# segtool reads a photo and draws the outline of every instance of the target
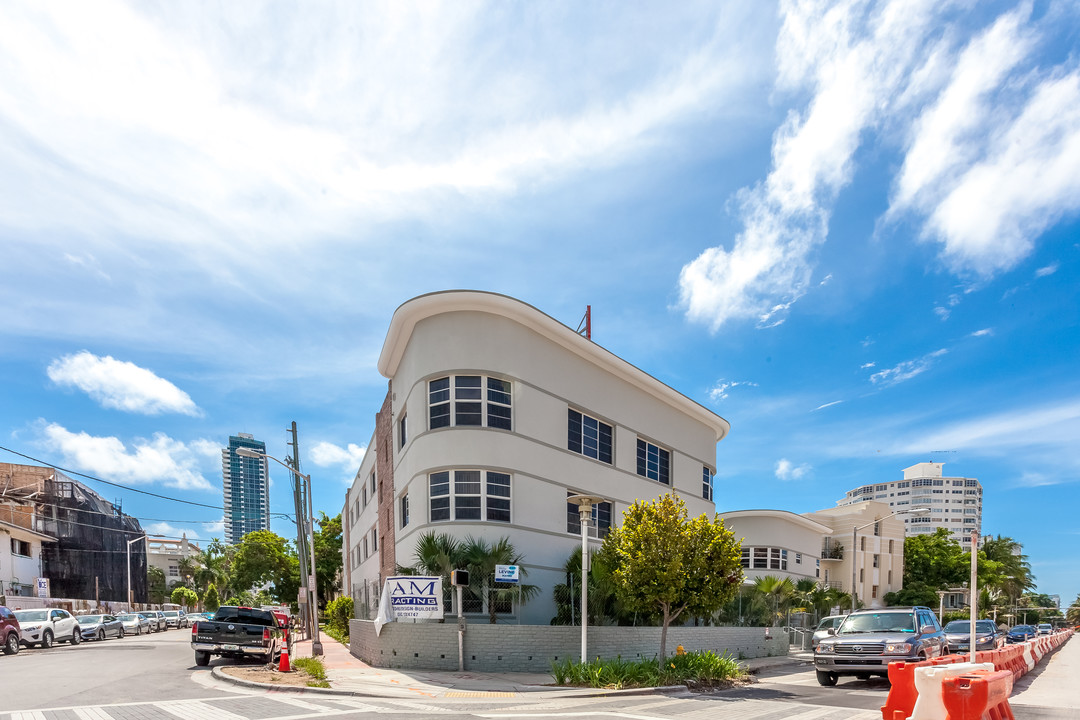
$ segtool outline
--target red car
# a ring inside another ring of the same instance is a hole
[[[18,620],[15,616],[7,607],[0,605],[0,640],[4,654],[12,655],[18,653],[20,646],[21,632],[21,628]]]

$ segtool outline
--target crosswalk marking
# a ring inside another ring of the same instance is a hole
[[[12,713],[11,720],[46,720],[44,713],[37,711],[26,711],[20,712]]]
[[[155,703],[154,706],[180,718],[184,720],[248,720],[245,716],[236,714],[201,701],[174,701]]]
[[[86,708],[76,708],[72,711],[82,720],[114,720],[113,717],[100,707],[88,707]]]

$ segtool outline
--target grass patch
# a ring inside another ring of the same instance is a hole
[[[313,679],[306,684],[311,687],[316,687],[329,688],[331,684],[327,681],[325,668],[321,660],[315,657],[301,657],[292,661],[292,666],[305,672],[313,678]]]
[[[711,651],[701,651],[672,656],[660,663],[657,659],[623,660],[620,656],[612,660],[597,659],[583,664],[570,659],[552,663],[552,673],[557,685],[612,689],[643,687],[659,687],[683,684],[692,689],[728,686],[745,677],[746,672],[736,659],[726,653],[719,655]]]
[[[321,630],[340,643],[347,646],[349,645],[349,635],[347,631],[343,632],[338,628],[328,625],[321,626]]]

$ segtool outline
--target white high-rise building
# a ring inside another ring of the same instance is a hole
[[[849,491],[836,505],[843,506],[869,500],[886,503],[895,511],[915,507],[928,507],[932,512],[921,515],[904,516],[905,535],[930,534],[943,527],[966,549],[970,550],[972,531],[981,537],[982,485],[976,478],[943,477],[943,463],[923,462],[903,470],[903,480],[865,485]]]

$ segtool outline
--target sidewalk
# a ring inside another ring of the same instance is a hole
[[[534,699],[549,697],[583,697],[618,694],[624,695],[682,691],[683,687],[618,690],[557,687],[551,674],[515,672],[500,673],[399,670],[372,667],[351,655],[347,647],[323,633],[321,639],[323,650],[322,659],[332,690],[302,689],[300,692],[350,694],[371,697],[406,698],[436,698],[521,697],[526,695]],[[751,659],[742,662],[752,671],[765,667],[802,662],[805,658],[792,656]],[[295,642],[292,658],[311,657],[311,640]]]
[[[1010,700],[1010,706],[1016,706],[1070,709],[1075,713],[1080,703],[1080,696],[1074,684],[1080,673],[1080,639],[1075,635],[1037,664],[1034,670],[1023,677],[1015,684]]]

